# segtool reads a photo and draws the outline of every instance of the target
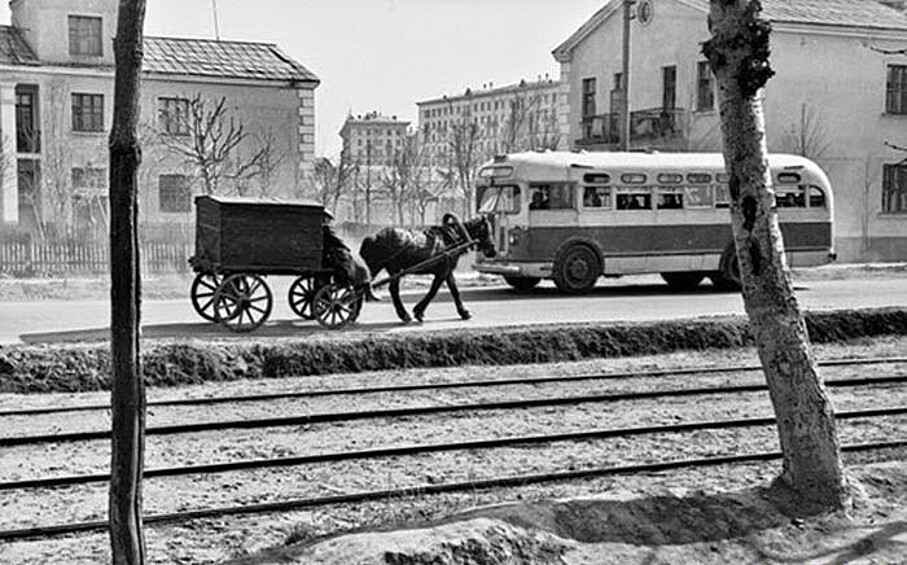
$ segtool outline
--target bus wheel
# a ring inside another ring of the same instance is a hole
[[[705,277],[705,274],[700,272],[666,272],[660,274],[671,289],[682,290],[688,290],[697,287]]]
[[[717,290],[728,291],[737,291],[742,288],[739,264],[735,248],[731,245],[725,252],[723,258],[722,256],[720,271],[709,276]]]
[[[503,278],[507,284],[516,290],[521,291],[527,291],[532,289],[538,285],[541,279],[538,277],[528,277],[506,276]]]
[[[602,271],[601,264],[597,255],[592,249],[585,245],[574,245],[561,254],[555,262],[553,276],[555,284],[560,291],[573,294],[579,294],[589,292],[594,286]]]

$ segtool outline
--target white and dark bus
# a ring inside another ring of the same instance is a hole
[[[601,276],[659,273],[672,288],[691,288],[707,277],[719,288],[739,288],[739,273],[730,224],[728,178],[721,153],[581,153],[548,151],[499,156],[479,170],[476,193],[478,212],[491,218],[498,254],[492,258],[478,257],[475,267],[479,272],[502,275],[513,288],[528,290],[544,279],[552,279],[559,290],[570,293],[587,293]],[[799,156],[775,154],[768,157],[788,263],[792,267],[818,266],[833,260],[833,197],[827,176],[814,162]]]

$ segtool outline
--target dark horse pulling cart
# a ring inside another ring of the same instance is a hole
[[[324,327],[337,330],[356,320],[369,287],[352,280],[348,273],[329,260],[333,255],[325,252],[325,242],[338,241],[325,226],[325,219],[331,217],[320,204],[312,202],[295,202],[201,196],[196,198],[196,254],[189,260],[196,274],[190,292],[193,307],[200,316],[236,332],[248,332],[260,327],[269,317],[273,307],[273,295],[265,280],[266,275],[296,276],[288,291],[288,302],[294,313],[307,320],[315,319]],[[389,270],[389,278],[372,283],[372,287],[390,283],[395,291],[400,278],[406,274],[421,272],[443,260],[448,265],[469,248],[482,243],[470,238],[470,232],[453,216],[445,216],[444,234],[456,229],[461,235],[451,247],[435,250],[431,257],[409,268]],[[399,299],[394,291],[395,305]]]

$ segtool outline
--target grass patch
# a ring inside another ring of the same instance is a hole
[[[606,357],[621,357],[669,353],[678,351],[741,347],[754,344],[746,319],[742,317],[715,318],[624,324],[564,325],[430,332],[420,335],[367,337],[362,339],[274,344],[263,342],[240,345],[223,345],[206,342],[145,344],[142,355],[147,386],[166,387],[211,382],[412,368],[559,362]],[[107,391],[110,386],[110,355],[106,345],[32,346],[0,346],[0,392],[13,393]],[[806,320],[813,343],[829,343],[886,335],[907,335],[907,309],[889,308],[806,313]]]

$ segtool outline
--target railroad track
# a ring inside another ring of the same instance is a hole
[[[402,445],[292,457],[241,460],[222,463],[146,469],[144,477],[148,479],[296,466],[357,460],[365,460],[445,452],[489,450],[512,447],[665,434],[682,434],[708,430],[757,428],[774,424],[774,418],[765,417],[624,428],[583,430],[565,433],[515,436],[417,445]],[[535,484],[625,474],[772,460],[781,456],[777,452],[766,452],[675,460],[651,464],[611,466],[531,474],[498,476],[476,480],[419,485],[393,489],[371,490],[328,496],[316,496],[256,504],[236,505],[146,516],[145,521],[150,525],[171,523],[211,517],[272,512],[378,500],[391,500],[395,497],[460,492],[478,489]],[[759,392],[767,388],[763,385],[737,385],[653,391],[632,391],[603,394],[437,406],[300,415],[291,417],[225,421],[149,428],[149,435],[179,434],[210,430],[262,428],[315,423],[333,423],[354,420],[440,414],[468,411],[476,412],[587,403]],[[370,392],[389,392],[561,382],[759,370],[758,366],[697,368],[669,371],[652,371],[450,383],[350,389],[341,389],[340,394],[366,394]],[[76,523],[33,527],[0,531],[0,541],[22,540],[102,530],[108,527],[107,521],[87,521]],[[0,492],[13,492],[28,489],[53,488],[107,482],[108,474],[82,474],[26,479],[0,483]],[[107,430],[70,434],[52,434],[1,439],[0,446],[31,445],[64,441],[91,441],[109,437]],[[838,412],[836,416],[841,422],[907,416],[907,406],[892,407]],[[907,378],[903,375],[830,380],[825,383],[831,388],[883,385],[903,383]],[[907,437],[884,441],[874,441],[845,446],[845,452],[866,452],[907,447]],[[907,358],[830,361],[825,366],[861,365],[907,362]],[[207,403],[236,402],[235,396],[201,400]],[[335,389],[290,394],[326,395],[339,394]],[[281,395],[254,395],[246,398],[268,400]]]
[[[757,365],[716,366],[675,369],[567,375],[464,381],[442,383],[326,389],[275,393],[150,401],[145,404],[149,408],[161,407],[200,406],[233,403],[258,402],[332,396],[353,396],[371,394],[450,390],[454,389],[499,387],[521,385],[553,384],[655,377],[717,374],[721,373],[762,371],[762,367]],[[110,410],[110,404],[91,404],[22,409],[0,410],[0,417],[40,416],[53,414]],[[887,357],[881,358],[828,360],[819,362],[820,367],[834,367],[907,363],[907,357]]]
[[[426,484],[402,488],[365,491],[339,495],[295,499],[255,504],[237,505],[143,516],[144,525],[159,525],[185,522],[197,519],[278,512],[380,500],[389,500],[418,495],[422,496],[448,493],[473,491],[479,489],[499,488],[578,480],[626,474],[651,473],[690,468],[763,462],[780,459],[782,453],[774,451],[731,456],[675,460],[659,463],[596,468],[535,474],[503,476],[486,479],[436,484]],[[6,530],[0,530],[0,541],[17,541],[39,539],[107,530],[109,523],[106,519],[55,525]],[[902,448],[907,447],[907,439],[846,445],[841,447],[843,453],[855,453]]]

